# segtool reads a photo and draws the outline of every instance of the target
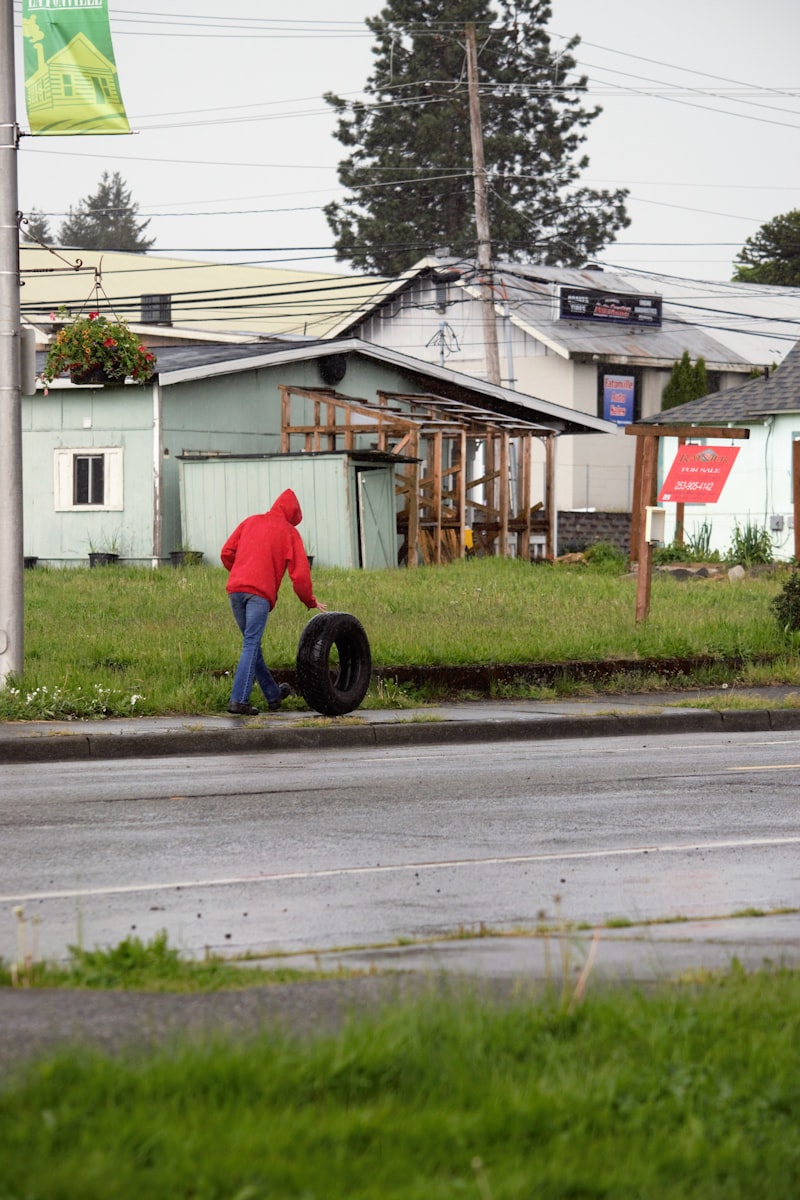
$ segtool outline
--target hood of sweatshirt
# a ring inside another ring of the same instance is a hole
[[[298,500],[292,489],[287,489],[282,492],[274,503],[269,511],[271,514],[283,516],[288,522],[294,526],[299,525],[302,520],[302,511]]]

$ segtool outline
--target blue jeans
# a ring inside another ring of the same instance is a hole
[[[264,661],[261,645],[270,609],[269,601],[252,593],[237,592],[229,594],[233,615],[243,636],[243,645],[233,683],[231,697],[231,702],[248,703],[254,682],[257,681],[268,703],[280,698],[280,689]]]

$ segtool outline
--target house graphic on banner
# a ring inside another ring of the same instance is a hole
[[[39,134],[110,132],[128,133],[129,128],[119,85],[116,65],[81,31],[46,59],[42,43],[45,37],[36,24],[36,15],[23,21],[23,35],[32,47],[37,59],[36,69],[27,76],[25,82],[26,106],[32,129]]]

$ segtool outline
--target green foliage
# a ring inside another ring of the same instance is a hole
[[[749,566],[756,564],[770,564],[774,558],[774,547],[770,533],[765,527],[751,524],[749,520],[743,527],[736,522],[730,545],[725,554],[725,561],[734,564]]]
[[[156,356],[141,344],[139,336],[132,332],[125,321],[118,319],[111,320],[94,310],[63,325],[49,346],[42,378],[47,384],[64,372],[86,372],[100,367],[110,379],[122,382],[128,377],[142,383],[151,378],[155,369]]]
[[[110,990],[138,990],[186,993],[238,989],[270,983],[284,983],[332,976],[320,969],[310,972],[287,965],[266,970],[249,963],[246,971],[235,962],[211,955],[198,962],[184,958],[176,948],[169,946],[166,931],[158,932],[148,943],[130,935],[116,946],[89,950],[74,945],[69,947],[69,957],[64,964],[36,961],[27,946],[35,939],[33,927],[37,917],[29,923],[22,909],[16,908],[20,951],[17,961],[7,967],[0,959],[0,986]]]
[[[673,562],[696,563],[720,562],[720,555],[718,551],[709,549],[712,533],[712,526],[705,518],[699,528],[694,533],[686,535],[683,543],[675,541],[662,547],[656,548],[653,552],[653,562],[658,565],[668,564]]]
[[[61,224],[58,235],[59,245],[85,249],[147,252],[154,244],[156,239],[143,237],[150,220],[137,221],[138,204],[132,201],[131,193],[118,171],[111,174],[104,171],[96,192],[81,200],[75,208],[70,206],[67,217]]]
[[[800,286],[800,209],[795,209],[762,225],[755,235],[747,239],[744,246],[737,256],[736,264],[733,280],[763,284],[795,287]]]
[[[47,216],[35,207],[28,214],[24,215],[23,220],[20,226],[23,240],[27,242],[36,242],[44,244],[51,243],[52,237]]]
[[[692,364],[688,351],[684,351],[680,360],[674,363],[670,378],[662,393],[662,411],[666,411],[707,395],[709,388],[705,361],[701,356]]]
[[[501,1005],[474,989],[453,984],[414,1002],[384,1004],[376,1015],[359,1010],[340,1032],[293,1037],[277,1028],[245,1039],[171,1037],[163,1049],[104,1054],[79,1046],[4,1077],[0,1103],[0,1160],[7,1165],[3,1194],[12,1199],[140,1200],[144,1197],[310,1197],[332,1200],[438,1200],[464,1196],[689,1200],[768,1196],[786,1200],[800,1191],[797,1131],[800,1114],[800,974],[786,970],[747,974],[734,968],[728,975],[678,986],[605,991],[570,1011],[558,998],[518,987]],[[315,992],[314,1013],[323,1011]]]
[[[780,591],[771,602],[771,607],[781,628],[786,632],[800,631],[800,572],[795,568],[783,585]]]
[[[349,154],[339,165],[339,181],[350,195],[325,209],[339,257],[363,269],[395,274],[437,247],[446,246],[453,255],[474,260],[476,252],[471,136],[464,42],[466,22],[475,23],[479,55],[481,119],[486,167],[492,181],[487,200],[494,253],[515,260],[580,266],[629,224],[624,205],[627,190],[597,191],[576,184],[589,159],[581,152],[586,130],[601,109],[582,107],[588,81],[575,75],[575,37],[553,52],[547,30],[552,8],[541,0],[389,0],[378,16],[365,18],[375,38],[373,71],[363,89],[367,101],[351,102],[329,93],[325,98],[339,116],[336,137]]]
[[[592,544],[584,553],[585,560],[594,568],[612,574],[619,574],[625,571],[628,565],[628,558],[618,547],[609,542],[603,541]]]

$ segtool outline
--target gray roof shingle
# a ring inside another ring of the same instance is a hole
[[[726,389],[659,413],[643,420],[643,424],[666,424],[670,423],[699,424],[757,421],[774,414],[800,412],[800,342],[797,342],[776,371],[767,377],[763,375],[738,386]]]

